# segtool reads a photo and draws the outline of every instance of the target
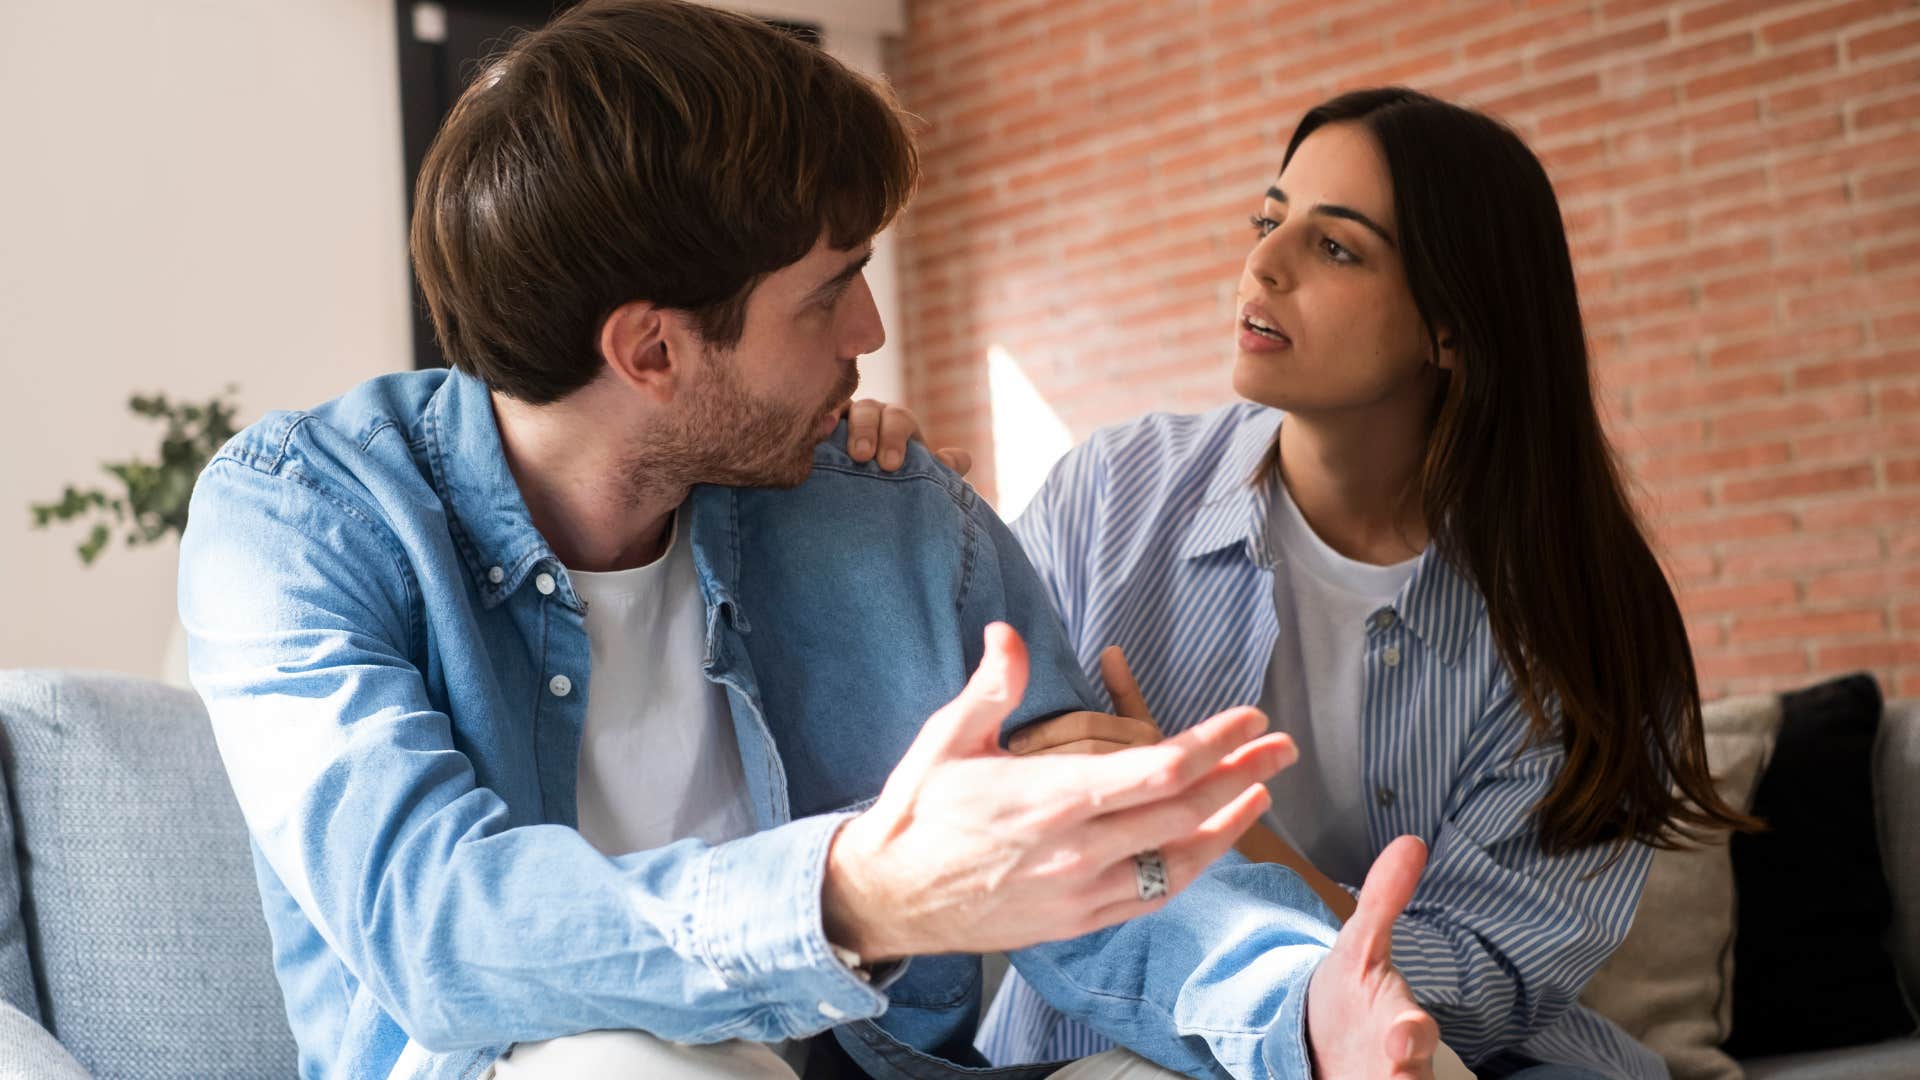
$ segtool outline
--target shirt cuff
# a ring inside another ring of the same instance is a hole
[[[847,1021],[880,1016],[889,1004],[881,990],[897,978],[904,964],[869,983],[836,957],[823,929],[821,902],[827,851],[836,832],[852,813],[809,817],[715,847],[709,865],[705,896],[694,930],[707,958],[724,980],[785,1012],[789,1037],[801,1037]]]
[[[1277,1080],[1313,1080],[1313,1069],[1309,1051],[1306,1018],[1306,1006],[1312,983],[1312,974],[1301,985],[1301,992],[1287,995],[1270,1029],[1268,1038],[1264,1040],[1268,1073]]]

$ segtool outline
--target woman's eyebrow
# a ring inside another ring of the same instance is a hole
[[[1363,213],[1343,205],[1322,203],[1309,210],[1311,214],[1331,217],[1354,221],[1373,232],[1390,247],[1397,250],[1397,245],[1393,238],[1386,230]],[[1268,188],[1266,194],[1267,198],[1286,205],[1289,201],[1284,191],[1276,185]]]

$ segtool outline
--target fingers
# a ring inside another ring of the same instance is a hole
[[[1125,716],[1115,716],[1094,712],[1072,712],[1021,729],[1011,737],[1008,744],[1009,751],[1016,754],[1027,754],[1060,749],[1075,742],[1097,741],[1116,744],[1116,749],[1131,745],[1149,745],[1160,740],[1159,730],[1150,723]]]
[[[935,457],[960,476],[965,477],[971,470],[972,460],[970,453],[964,449],[956,447],[946,447],[935,452]]]
[[[872,399],[860,399],[852,402],[847,411],[848,437],[848,454],[855,462],[865,462],[872,459],[877,449],[882,415],[886,407],[885,403]]]
[[[1049,779],[1063,790],[1078,793],[1090,814],[1112,811],[1159,801],[1179,793],[1212,771],[1229,753],[1266,732],[1266,717],[1256,709],[1243,707],[1225,711],[1155,745],[1133,748],[1114,754],[1079,759],[1073,766],[1049,774]]]
[[[1352,934],[1366,965],[1371,967],[1390,963],[1393,923],[1408,904],[1417,886],[1427,855],[1426,845],[1418,837],[1402,836],[1390,843],[1375,860],[1362,886],[1354,915],[1342,928],[1342,936]]]
[[[1156,910],[1218,860],[1241,833],[1251,826],[1272,803],[1265,785],[1250,785],[1192,833],[1176,841],[1161,844],[1154,847],[1166,868],[1167,896],[1146,902],[1138,898],[1135,864],[1131,852],[1102,873],[1091,891],[1094,896],[1115,898],[1091,912],[1091,923],[1081,931],[1087,932]]]
[[[895,771],[909,769],[923,770],[940,758],[980,756],[997,753],[1001,725],[1024,694],[1028,672],[1028,652],[1017,632],[1005,623],[993,622],[986,627],[982,659],[960,695],[931,715]]]
[[[882,470],[891,471],[899,468],[904,461],[907,443],[919,433],[918,420],[910,411],[898,405],[883,404],[878,422],[877,445],[877,460]]]
[[[1143,720],[1157,726],[1138,687],[1120,645],[1108,646],[1100,653],[1099,661],[1102,677],[1116,711],[1120,715]]]
[[[1397,1074],[1418,1077],[1430,1077],[1434,1075],[1434,1061],[1440,1045],[1437,1023],[1430,1015],[1417,1009],[1411,1009],[1396,1017],[1389,1028],[1385,1043],[1390,1064]]]
[[[1198,833],[1214,834],[1219,829],[1214,820],[1255,787],[1264,791],[1265,780],[1298,757],[1290,737],[1273,733],[1246,745],[1222,761],[1208,776],[1171,798],[1097,817],[1083,828],[1082,849],[1099,862],[1120,858],[1130,852],[1178,843]],[[1225,841],[1229,846],[1252,821],[1241,824]]]

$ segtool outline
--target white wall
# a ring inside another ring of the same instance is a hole
[[[89,569],[72,552],[83,529],[30,530],[27,503],[52,499],[67,482],[104,480],[99,461],[154,452],[159,429],[126,413],[129,392],[158,390],[189,399],[209,396],[231,381],[241,384],[242,421],[268,409],[317,403],[372,375],[410,365],[396,48],[391,0],[83,0],[8,0],[0,5],[0,403],[0,566],[9,578],[0,610],[0,666],[83,666],[157,675],[174,619],[174,549],[112,547]]]

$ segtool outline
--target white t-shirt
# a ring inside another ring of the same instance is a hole
[[[752,833],[754,820],[725,691],[704,677],[706,614],[690,550],[676,514],[665,555],[642,567],[612,572],[567,571],[573,587],[587,605],[585,620],[591,654],[591,688],[579,759],[577,806],[579,832],[600,852],[615,855],[650,849],[690,837],[716,844]]]
[[[1368,618],[1379,609],[1390,606],[1414,571],[1418,557],[1386,567],[1350,560],[1327,545],[1308,525],[1283,483],[1275,479],[1268,521],[1268,547],[1274,558],[1274,601],[1279,630],[1261,704],[1275,729],[1293,736],[1300,759],[1267,783],[1274,802],[1263,820],[1334,881],[1356,885],[1363,880],[1373,855],[1368,841],[1360,741],[1364,702],[1363,667]]]

